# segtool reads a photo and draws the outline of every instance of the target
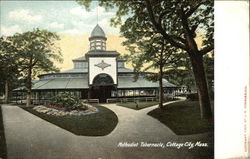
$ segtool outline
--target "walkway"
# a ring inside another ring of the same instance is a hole
[[[177,137],[170,129],[158,121],[147,115],[147,112],[157,107],[156,106],[137,111],[122,107],[117,106],[114,104],[105,104],[104,106],[110,109],[116,113],[119,119],[118,125],[109,135],[102,137],[93,137],[77,136],[69,132],[43,120],[15,106],[3,105],[3,113],[8,153],[8,159],[14,159],[18,158],[23,159],[70,159],[148,159],[146,158],[155,159],[179,159],[186,158],[195,159],[193,155],[196,151],[191,151],[186,148],[179,149],[175,148],[144,148],[140,147],[134,148],[122,148],[116,146],[121,142],[126,142],[130,143],[143,142],[161,142],[165,143],[170,142],[203,141],[204,138],[207,138],[207,135],[197,135]]]

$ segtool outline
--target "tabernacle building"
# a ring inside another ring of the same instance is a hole
[[[71,92],[83,99],[99,99],[100,102],[107,102],[107,99],[118,98],[141,97],[157,97],[159,87],[159,83],[147,80],[144,76],[150,73],[148,72],[141,72],[137,80],[135,80],[135,72],[132,70],[125,67],[126,60],[119,58],[120,54],[116,51],[110,51],[106,49],[106,43],[107,39],[103,30],[99,25],[96,25],[91,34],[89,38],[90,45],[89,46],[89,51],[83,56],[72,60],[74,64],[74,68],[69,70],[57,73],[52,73],[39,75],[39,80],[34,82],[32,89],[33,95],[33,99],[42,100],[50,99],[52,97],[61,92],[65,92],[66,91]],[[176,89],[176,86],[170,83],[165,79],[163,80],[164,89],[165,93],[170,93]],[[16,93],[21,92],[21,89],[16,89]]]

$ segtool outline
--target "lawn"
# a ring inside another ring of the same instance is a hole
[[[99,110],[97,113],[80,116],[68,116],[60,117],[44,114],[33,110],[32,107],[23,107],[23,109],[47,121],[60,127],[77,135],[84,136],[103,136],[107,135],[113,131],[113,130],[116,126],[118,122],[118,118],[114,112],[104,107],[99,105],[95,105],[98,109]]]
[[[202,133],[207,132],[213,132],[214,126],[214,124],[207,120],[201,119],[200,117],[199,102],[197,101],[184,101],[180,102],[174,103],[168,105],[162,109],[158,108],[151,111],[147,114],[157,119],[168,127],[174,132],[178,135],[186,135]]]
[[[148,102],[138,102],[138,108],[136,108],[136,103],[134,102],[118,103],[117,104],[117,105],[128,108],[138,110],[149,107],[159,104],[159,102],[157,101],[150,101]]]
[[[4,128],[2,114],[2,110],[0,105],[0,158],[4,158],[3,159],[7,158],[7,153],[6,142],[4,132]]]

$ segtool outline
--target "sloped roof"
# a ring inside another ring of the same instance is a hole
[[[84,79],[80,78],[56,78],[58,79],[54,79],[42,80],[37,83],[36,82],[32,88],[34,90],[39,90],[56,89],[84,89],[88,88],[88,85],[87,78]]]
[[[71,61],[86,61],[86,60],[85,56],[81,56],[83,57],[76,58]]]
[[[139,77],[135,82],[134,77],[130,76],[132,77],[125,77],[121,76],[119,77],[118,78],[118,88],[154,88],[159,87],[159,83],[157,80],[156,82],[150,81],[142,77]],[[176,86],[168,82],[167,80],[163,79],[163,86],[166,87],[176,87]]]
[[[101,37],[99,36],[104,37],[105,37],[105,34],[102,28],[97,24],[94,29],[93,29],[91,33],[91,37],[95,37],[96,36]]]
[[[81,68],[77,69],[71,69],[60,72],[62,73],[87,73],[88,71],[88,69],[86,68]]]
[[[53,79],[41,80],[35,83],[34,84],[32,88],[34,90],[39,90],[58,89],[88,89],[88,81],[87,77],[83,78],[59,78]],[[118,76],[118,88],[128,89],[131,88],[155,88],[159,87],[159,83],[157,82],[150,81],[142,77],[139,77],[138,80],[135,81],[132,75],[128,77],[126,76]],[[170,83],[166,80],[164,78],[163,83],[164,87],[174,87],[176,86]]]

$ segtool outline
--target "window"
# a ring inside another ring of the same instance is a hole
[[[74,68],[77,69],[83,68],[84,66],[83,62],[75,62],[74,64]]]

